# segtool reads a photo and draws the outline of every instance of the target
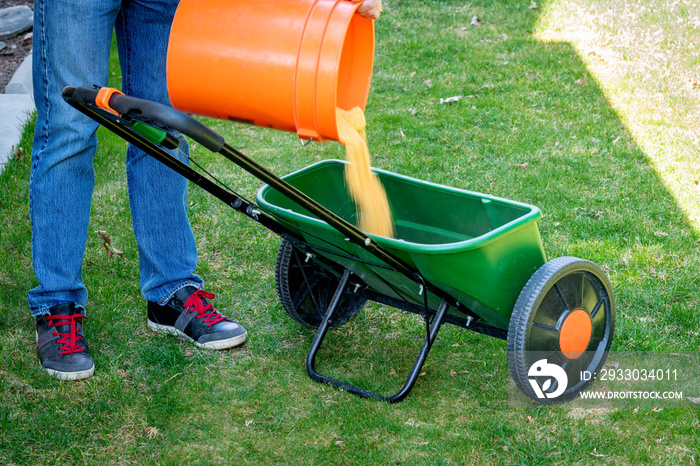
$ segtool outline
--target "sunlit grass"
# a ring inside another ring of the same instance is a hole
[[[691,44],[700,43],[700,10],[693,0],[667,1],[641,0],[607,1],[556,1],[546,3],[536,25],[535,37],[544,41],[562,41],[572,44],[613,108],[617,111],[631,134],[690,221],[696,231],[700,230],[700,49]]]

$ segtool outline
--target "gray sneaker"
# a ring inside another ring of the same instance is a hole
[[[148,301],[148,325],[152,330],[186,337],[200,347],[208,349],[227,349],[241,345],[247,340],[247,333],[244,328],[215,309],[208,300],[213,299],[215,295],[202,289],[189,286],[181,289],[164,305]]]
[[[78,380],[88,378],[94,374],[94,363],[88,351],[83,332],[82,321],[86,317],[76,310],[74,302],[58,305],[50,308],[50,314],[38,316],[36,334],[40,363],[49,374],[61,380]]]

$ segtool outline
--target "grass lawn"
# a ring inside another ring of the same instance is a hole
[[[38,368],[34,321],[27,311],[26,292],[37,285],[32,269],[28,205],[29,155],[10,163],[0,176],[0,354],[0,464],[205,463],[285,464],[646,463],[695,464],[699,457],[700,406],[690,401],[657,407],[573,409],[563,406],[514,408],[509,402],[510,383],[505,342],[447,325],[442,329],[414,390],[404,402],[394,405],[359,398],[309,380],[303,365],[314,332],[293,322],[283,311],[275,294],[274,269],[279,239],[196,187],[189,189],[190,217],[199,248],[199,273],[216,296],[215,305],[249,329],[249,340],[242,349],[211,353],[171,337],[152,334],[146,327],[145,304],[139,293],[138,260],[126,193],[125,143],[101,128],[89,239],[84,260],[84,280],[90,293],[85,331],[96,366],[95,376],[80,383],[58,383]],[[570,255],[592,260],[607,272],[615,290],[617,318],[613,351],[698,352],[700,348],[700,185],[700,12],[694,0],[496,0],[490,1],[388,0],[376,28],[375,70],[366,114],[374,166],[433,182],[478,191],[536,205],[545,214],[538,224],[548,258]],[[332,330],[319,357],[319,369],[387,393],[398,390],[425,332],[421,320],[373,303],[345,326]],[[226,141],[281,176],[320,160],[345,157],[338,143],[301,145],[294,134],[205,119]],[[250,199],[262,183],[220,158],[193,144],[193,159]],[[99,231],[105,231],[124,256],[107,256]],[[33,128],[29,123],[21,145],[29,153]],[[119,86],[120,72],[113,67],[113,85]],[[439,100],[456,96],[462,99],[444,104]]]

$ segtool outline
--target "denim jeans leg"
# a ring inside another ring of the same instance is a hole
[[[109,53],[113,26],[119,7],[119,0],[35,0],[33,59],[33,81],[37,120],[33,146],[30,182],[30,208],[33,264],[39,286],[29,291],[28,300],[32,315],[47,313],[49,307],[72,301],[82,308],[87,300],[87,292],[82,280],[82,263],[87,237],[91,198],[94,185],[94,170],[92,164],[96,146],[95,132],[98,125],[64,102],[60,94],[65,86],[106,84],[108,76]]]
[[[189,285],[198,286],[202,281],[195,273],[197,258],[196,242],[187,217],[187,180],[137,148],[130,146],[127,152],[127,175],[133,226],[139,251],[142,296],[148,301],[161,302],[166,301],[181,287]],[[126,2],[117,19],[116,32],[122,69],[123,89],[126,94],[170,105],[166,80],[166,66],[167,48],[172,21],[178,2],[174,0],[138,0]],[[182,136],[180,147],[170,152],[181,161],[188,163],[189,149],[186,140]]]

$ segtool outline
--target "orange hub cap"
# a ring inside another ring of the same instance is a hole
[[[589,313],[579,308],[568,315],[562,325],[559,337],[560,348],[564,356],[569,359],[575,359],[582,355],[587,348],[590,342],[592,331],[592,325]]]

